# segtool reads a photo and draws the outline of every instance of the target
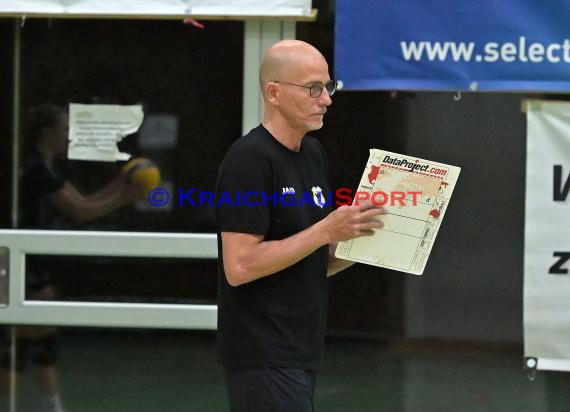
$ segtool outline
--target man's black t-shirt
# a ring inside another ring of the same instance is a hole
[[[218,344],[220,361],[227,367],[287,367],[312,370],[317,368],[322,354],[326,320],[326,276],[328,257],[328,246],[324,246],[297,263],[279,272],[236,287],[228,284],[224,273],[220,232],[236,232],[262,235],[266,241],[283,239],[302,231],[325,217],[331,210],[332,197],[328,180],[328,164],[323,148],[317,140],[311,137],[304,138],[299,152],[293,152],[281,144],[262,126],[258,126],[232,145],[220,167],[216,192],[218,206],[218,241],[219,259],[218,282]]]

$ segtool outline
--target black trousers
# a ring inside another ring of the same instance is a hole
[[[314,412],[313,399],[316,380],[315,372],[289,368],[257,368],[237,369],[225,368],[225,374],[231,412]]]

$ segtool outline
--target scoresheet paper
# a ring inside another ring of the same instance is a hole
[[[421,275],[425,268],[428,258],[460,172],[459,167],[381,150],[372,149],[357,192],[354,196],[353,204],[368,198],[375,204],[386,208],[389,214],[378,217],[384,222],[384,227],[375,231],[375,235],[339,243],[335,253],[336,257],[413,274]]]

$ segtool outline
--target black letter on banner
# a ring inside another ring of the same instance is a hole
[[[570,252],[555,252],[554,251],[553,256],[554,257],[560,258],[550,267],[549,272],[549,274],[559,274],[561,275],[568,274],[569,270],[562,267],[566,262],[570,261]]]
[[[564,187],[562,188],[562,165],[554,165],[554,169],[553,192],[553,201],[565,201],[567,197],[570,190],[570,173],[568,176],[564,184]]]

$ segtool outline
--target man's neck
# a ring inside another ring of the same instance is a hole
[[[287,148],[292,151],[299,152],[301,147],[301,143],[303,138],[305,134],[296,131],[285,125],[280,125],[279,122],[275,122],[268,119],[264,119],[262,124],[277,141]]]

